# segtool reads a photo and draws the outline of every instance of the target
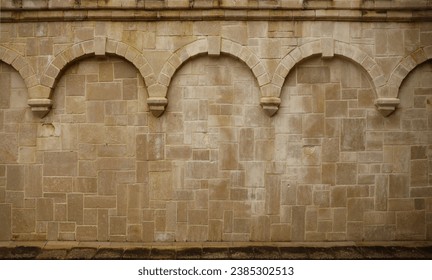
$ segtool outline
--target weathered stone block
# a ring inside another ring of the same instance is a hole
[[[293,220],[293,222],[291,226],[291,240],[294,241],[303,241],[305,238],[305,206],[294,206],[292,210]]]
[[[336,184],[341,185],[355,185],[357,182],[357,164],[353,163],[337,163],[336,166]]]
[[[224,170],[233,170],[238,169],[238,146],[237,144],[225,143],[227,144],[223,143],[219,145],[219,169]]]
[[[67,194],[67,203],[68,221],[73,221],[77,223],[78,224],[83,224],[83,211],[84,207],[83,194],[77,194],[69,193],[71,194]]]
[[[122,98],[122,84],[117,82],[106,82],[104,83],[91,83],[87,84],[86,99],[89,100],[121,100]]]
[[[425,226],[425,213],[422,211],[414,211],[412,212],[400,212],[396,213],[396,237],[402,239],[423,239],[425,235],[426,230]]]
[[[211,179],[208,186],[209,190],[209,199],[212,200],[228,200],[229,198],[230,193],[229,182],[228,180],[218,179]]]
[[[0,162],[5,163],[16,163],[18,159],[18,142],[17,135],[15,134],[10,134],[0,133]]]
[[[303,116],[303,137],[306,138],[315,138],[322,137],[324,134],[324,116],[321,114],[312,114],[308,115]]]
[[[20,209],[12,209],[12,233],[31,233],[35,232],[36,221],[35,216],[35,209],[32,209],[22,208]]]
[[[342,122],[341,150],[346,151],[361,151],[365,150],[365,129],[366,125],[365,120],[361,119],[344,119]]]
[[[314,84],[319,83],[326,83],[330,82],[330,69],[327,67],[298,67],[297,74],[297,79],[298,83]]]
[[[97,191],[97,179],[95,178],[88,178],[80,177],[75,179],[74,190],[75,192],[84,193],[96,193]]]
[[[126,235],[126,218],[124,217],[110,217],[109,230],[110,235]]]
[[[97,227],[95,226],[77,226],[76,231],[76,240],[79,241],[96,241],[97,239],[98,232],[97,231]]]
[[[45,192],[55,192],[64,193],[71,192],[73,189],[73,182],[72,178],[68,177],[44,177],[43,180],[43,185],[42,190]]]
[[[363,221],[363,216],[365,211],[372,210],[373,210],[374,206],[374,202],[373,198],[349,198],[347,204],[348,208],[348,213],[347,217],[348,221]]]
[[[54,216],[53,214],[54,208],[53,204],[53,200],[48,198],[38,198],[36,201],[36,217],[37,221],[52,221]]]
[[[5,204],[0,204],[0,224],[2,225],[0,228],[0,240],[3,241],[8,241],[11,239],[12,233],[12,214],[11,205]]]
[[[428,162],[427,160],[412,160],[411,163],[411,186],[424,186],[428,185],[428,175],[429,171]]]
[[[389,198],[404,198],[409,197],[409,183],[408,176],[404,175],[397,175],[391,174],[389,178]]]
[[[6,169],[7,174],[6,185],[6,189],[9,190],[13,190],[17,191],[20,190],[24,190],[26,174],[25,169],[25,167],[20,165],[8,165]]]
[[[77,173],[77,152],[45,152],[44,157],[43,176],[75,176]]]
[[[326,110],[324,115],[328,118],[341,118],[348,117],[348,103],[345,101],[337,101],[329,100],[325,102]]]
[[[86,92],[85,89],[85,83],[86,79],[85,75],[67,75],[66,78],[66,95],[69,96],[84,96]]]
[[[150,197],[153,200],[170,200],[174,198],[175,194],[174,186],[172,184],[172,177],[171,172],[150,172],[149,175]]]

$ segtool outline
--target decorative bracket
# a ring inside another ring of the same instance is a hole
[[[272,116],[278,111],[280,103],[281,103],[281,99],[277,97],[263,97],[260,99],[260,103],[264,110],[268,116]]]
[[[147,99],[147,103],[152,114],[156,117],[160,117],[163,113],[168,103],[168,102],[167,98],[163,97],[150,97]]]
[[[51,99],[30,99],[28,102],[28,104],[31,108],[32,112],[41,118],[45,117],[49,112],[51,109],[53,103]]]
[[[378,111],[385,117],[389,116],[391,114],[395,111],[397,107],[400,103],[400,99],[396,98],[378,98],[375,102],[375,107],[376,105]]]

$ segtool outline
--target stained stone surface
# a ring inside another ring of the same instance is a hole
[[[256,244],[252,247],[233,243],[229,244],[225,243],[207,247],[196,243],[184,244],[174,247],[165,245],[159,246],[150,246],[134,247],[125,243],[129,247],[119,247],[119,243],[112,246],[108,244],[101,246],[94,242],[80,245],[87,247],[74,246],[70,247],[59,244],[54,246],[47,245],[39,247],[35,246],[0,247],[0,259],[8,260],[27,259],[50,260],[61,260],[65,259],[86,260],[92,259],[99,260],[185,260],[233,260],[237,259],[246,260],[308,260],[312,259],[319,260],[355,260],[359,259],[366,260],[395,260],[399,259],[406,260],[430,260],[432,256],[431,247],[426,244],[398,244],[392,243],[396,246],[367,245],[353,246],[337,243],[324,246],[314,243],[313,246],[303,247],[298,244],[286,244],[274,246],[270,244]]]
[[[75,21],[55,15],[49,9],[65,9],[63,14],[72,17],[81,10],[70,9],[70,1],[45,1],[23,1],[24,8],[33,8],[18,21],[12,15],[22,15],[16,1],[2,1],[0,50],[0,241],[55,241],[140,243],[217,242],[248,242],[251,246],[183,252],[173,250],[108,252],[79,249],[66,252],[44,252],[43,258],[136,258],[155,254],[160,258],[252,258],[267,257],[356,258],[360,250],[342,249],[331,252],[280,249],[277,253],[253,246],[254,242],[432,241],[432,24],[422,12],[428,1],[380,1],[380,13],[359,16],[358,1],[334,1],[331,5],[345,20],[340,20],[328,9],[331,1],[310,1],[304,11],[301,1],[221,1],[192,1],[197,6],[189,7],[189,1],[100,1],[81,8],[92,20]],[[97,7],[134,7],[144,13],[137,13],[137,20],[124,20],[122,13],[101,14]],[[396,249],[392,256],[422,258],[422,251],[406,252],[399,256]],[[394,13],[382,2],[391,2],[392,8],[404,7],[408,13]],[[287,22],[269,16],[289,14],[294,20]],[[155,21],[150,9],[157,9],[163,17]],[[377,0],[362,4],[374,11]],[[47,19],[36,22],[30,17],[39,11],[38,18]],[[175,14],[166,13],[165,7],[177,9]],[[33,258],[35,253],[28,252],[21,258]],[[253,13],[242,13],[246,7],[254,8]]]

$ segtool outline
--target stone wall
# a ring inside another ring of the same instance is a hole
[[[189,7],[190,1],[2,1],[0,32],[0,240],[55,240],[148,242],[165,241],[354,241],[432,240],[432,26],[429,1],[191,1],[198,6]]]

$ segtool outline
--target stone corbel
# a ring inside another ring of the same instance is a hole
[[[400,103],[400,99],[396,98],[378,98],[375,102],[375,107],[376,105],[378,111],[385,117],[389,116],[391,114],[395,111],[397,107]]]
[[[53,104],[51,99],[30,99],[28,102],[28,104],[31,108],[32,112],[36,115],[41,118],[45,117],[49,112],[51,110],[52,104]]]
[[[167,98],[163,97],[150,97],[147,99],[147,103],[152,114],[156,117],[160,117],[163,113],[168,103],[168,102]]]
[[[260,101],[260,103],[263,109],[268,116],[272,116],[278,111],[280,103],[281,103],[281,99],[277,97],[262,97]]]

